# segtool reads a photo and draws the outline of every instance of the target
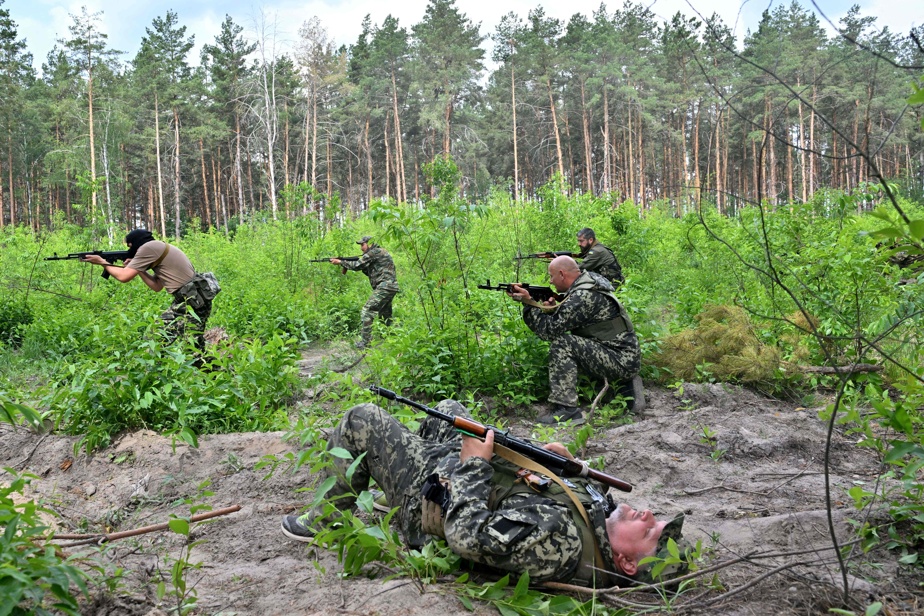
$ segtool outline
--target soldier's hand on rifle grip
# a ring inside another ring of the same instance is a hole
[[[478,457],[490,461],[493,455],[494,439],[494,432],[490,429],[486,434],[484,441],[472,436],[462,436],[462,446],[460,456],[461,461],[464,462],[471,457]]]
[[[520,302],[532,299],[528,291],[519,285],[513,284],[511,287],[512,292],[508,292],[508,296],[515,301]]]

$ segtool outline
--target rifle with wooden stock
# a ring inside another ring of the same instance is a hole
[[[59,256],[56,252],[51,256],[44,259],[52,261],[59,260],[75,260],[84,261],[86,256],[93,255],[97,255],[101,257],[111,265],[114,265],[116,261],[123,261],[129,257],[129,250],[121,251],[105,251],[97,250],[75,253],[71,253],[66,256]],[[102,278],[108,279],[111,275],[103,268]]]
[[[566,457],[514,436],[495,427],[485,425],[471,419],[450,414],[398,395],[393,391],[373,385],[368,388],[374,393],[387,399],[405,404],[452,425],[461,432],[483,439],[489,430],[494,432],[494,442],[503,446],[541,464],[560,477],[585,477],[625,492],[632,492],[632,485],[625,481],[605,473],[590,468],[586,462]]]
[[[514,260],[537,259],[553,259],[559,256],[568,256],[574,258],[581,258],[581,254],[568,251],[544,251],[546,252],[541,252],[524,255],[519,254],[513,258]]]

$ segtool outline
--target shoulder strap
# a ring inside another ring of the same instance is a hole
[[[152,269],[160,265],[168,253],[170,248],[169,244],[165,243],[165,248],[163,252],[157,260],[150,265],[151,270]]]
[[[605,565],[602,553],[592,530],[592,524],[583,505],[571,489],[554,473],[541,464],[514,451],[502,445],[495,443],[494,450],[496,454],[520,467],[543,474],[557,484],[568,496],[581,516],[589,532],[593,542],[595,567],[605,571]]]

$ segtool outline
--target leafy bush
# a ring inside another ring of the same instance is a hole
[[[51,511],[38,506],[32,500],[14,499],[13,494],[22,495],[25,486],[32,476],[18,474],[7,467],[5,480],[0,481],[0,526],[4,531],[0,536],[0,594],[0,614],[48,616],[62,613],[75,616],[80,614],[77,598],[81,595],[87,595],[86,574],[74,566],[73,560],[61,556],[52,545],[42,547],[42,540],[48,529],[39,516],[40,512],[51,516]]]
[[[30,308],[24,303],[16,301],[6,300],[0,300],[0,344],[6,344],[15,347],[21,346],[22,340],[22,326],[29,325],[33,320],[33,314]]]

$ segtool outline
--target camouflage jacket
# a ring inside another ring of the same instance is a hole
[[[374,245],[356,261],[342,261],[341,266],[348,270],[360,271],[367,275],[373,289],[385,288],[396,292],[400,291],[397,281],[394,262],[390,254],[378,245]]]
[[[598,274],[586,271],[573,283],[566,296],[554,312],[547,313],[536,307],[524,305],[523,318],[525,323],[542,340],[550,341],[557,337],[570,333],[580,334],[593,326],[608,321],[617,322],[623,320],[622,332],[599,340],[601,344],[615,350],[627,349],[635,353],[639,352],[639,343],[631,323],[619,302],[612,293],[613,287],[605,278]]]
[[[614,284],[619,284],[624,282],[624,277],[621,270],[621,267],[613,251],[604,245],[596,243],[586,251],[581,254],[583,261],[579,264],[579,268],[583,271],[597,272]]]
[[[534,492],[520,492],[503,499],[492,508],[490,503],[496,469],[482,458],[472,457],[457,466],[451,476],[452,502],[446,514],[444,527],[447,543],[452,550],[464,558],[499,570],[517,574],[528,572],[532,582],[551,581],[570,582],[575,577],[582,562],[583,540],[574,512],[566,505]],[[605,568],[610,571],[616,570],[610,543],[606,533],[603,505],[588,509],[594,535],[601,551]],[[613,580],[601,580],[597,586],[611,585]]]

